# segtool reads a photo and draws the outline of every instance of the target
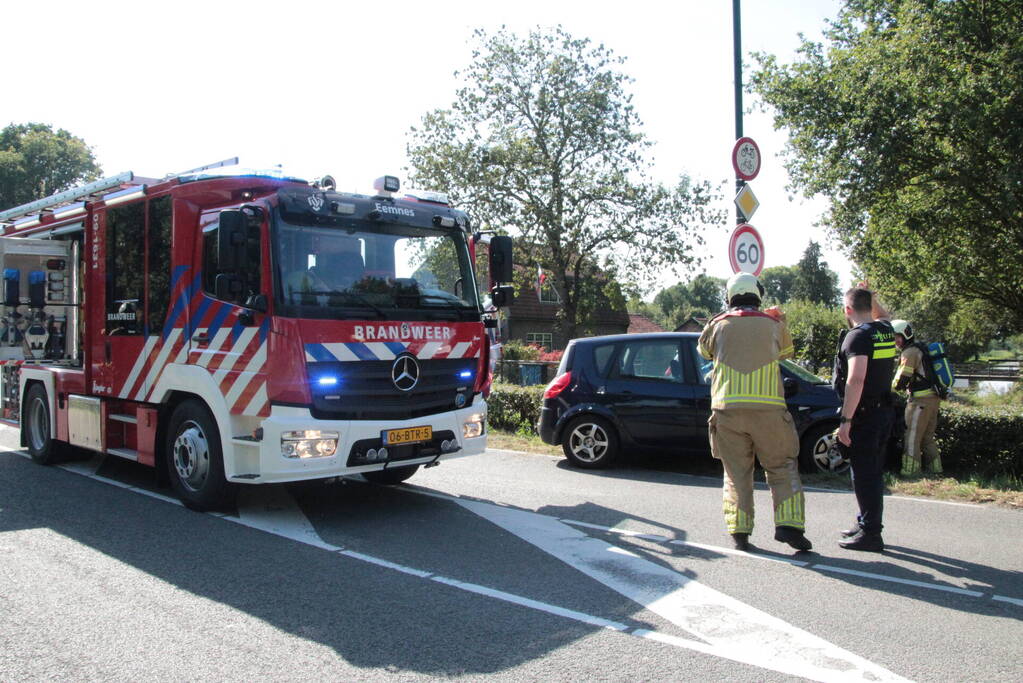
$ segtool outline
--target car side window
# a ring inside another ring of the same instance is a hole
[[[696,375],[695,379],[697,384],[704,385],[708,385],[711,383],[713,367],[713,362],[700,355],[697,349],[696,339],[686,341],[684,345],[692,360],[693,367]]]
[[[604,378],[610,373],[610,364],[615,348],[615,344],[605,344],[594,347],[593,352],[594,360],[598,374]]]
[[[627,342],[619,356],[617,367],[618,377],[652,379],[681,383],[684,379],[678,344],[675,340],[652,340],[654,341]]]

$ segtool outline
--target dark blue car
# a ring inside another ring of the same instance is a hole
[[[555,379],[547,386],[537,428],[542,439],[548,444],[561,445],[570,463],[583,468],[603,468],[613,463],[623,450],[658,449],[709,452],[707,421],[710,415],[710,383],[711,363],[697,353],[697,334],[682,332],[601,336],[573,340],[567,348]],[[781,361],[787,402],[800,438],[800,466],[803,471],[843,471],[849,466],[836,449],[833,431],[837,428],[841,402],[830,384],[789,361]]]

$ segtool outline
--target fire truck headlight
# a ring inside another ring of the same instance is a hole
[[[483,433],[485,418],[485,414],[481,413],[474,413],[467,418],[463,425],[463,438],[475,438],[481,436]]]
[[[283,456],[289,458],[297,458],[302,459],[320,457],[328,457],[335,454],[339,437],[339,433],[335,431],[311,430],[299,430],[297,431],[286,431],[281,433],[281,447]]]

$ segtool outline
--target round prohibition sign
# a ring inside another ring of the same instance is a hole
[[[745,181],[751,181],[758,175],[761,165],[761,156],[759,147],[753,139],[748,137],[741,137],[736,142],[732,152],[732,164],[737,177]]]
[[[764,259],[764,251],[763,240],[755,228],[751,225],[743,223],[737,226],[733,232],[729,244],[729,260],[734,273],[744,272],[759,276],[763,269]]]

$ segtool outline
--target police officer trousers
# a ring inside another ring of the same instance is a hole
[[[762,410],[739,408],[714,410],[708,424],[712,456],[722,461],[724,470],[723,507],[728,533],[751,533],[754,522],[753,472],[755,456],[764,469],[773,500],[775,525],[804,529],[805,521],[804,495],[797,468],[798,438],[791,415],[783,408]]]
[[[882,525],[884,480],[883,476],[887,447],[894,415],[890,401],[864,401],[854,415],[850,432],[851,445],[842,449],[850,461],[854,491],[859,509],[858,521],[865,532],[870,534],[881,533]]]

